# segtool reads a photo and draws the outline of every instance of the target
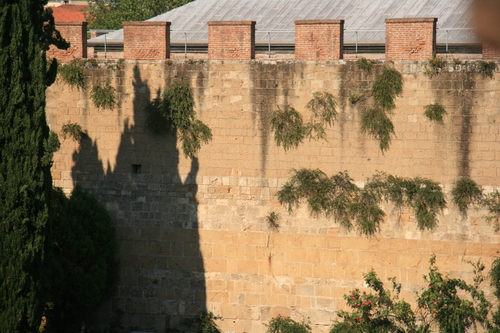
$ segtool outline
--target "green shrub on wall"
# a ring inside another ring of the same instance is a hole
[[[395,98],[401,94],[403,90],[403,78],[400,72],[393,68],[385,67],[382,72],[375,80],[372,86],[372,92],[375,102],[375,106],[364,110],[362,115],[361,128],[363,132],[366,132],[379,141],[379,146],[382,152],[388,150],[392,135],[394,134],[394,126],[389,116],[395,107]]]
[[[182,144],[182,150],[186,156],[195,156],[201,148],[202,143],[208,143],[212,138],[211,129],[201,121],[196,118],[196,113],[194,109],[195,104],[191,89],[187,83],[179,81],[174,81],[165,91],[162,96],[148,103],[146,110],[148,116],[147,121],[147,128],[154,134],[160,135],[171,132],[176,133]]]
[[[436,104],[431,104],[424,107],[425,112],[424,113],[424,114],[429,120],[434,121],[440,124],[444,124],[443,118],[447,113],[447,112],[444,107],[440,104],[438,103],[434,103]]]
[[[306,138],[317,140],[322,139],[326,139],[326,135],[325,126],[332,126],[337,116],[336,108],[337,104],[335,98],[329,93],[324,91],[322,92],[315,92],[312,99],[307,103],[306,107],[311,113],[311,117],[308,122],[304,122],[301,114],[294,108],[290,106],[285,106],[283,110],[279,108],[271,113],[269,118],[271,127],[274,133],[274,138],[277,145],[282,146],[286,151],[291,148],[296,148]]]
[[[84,133],[81,126],[77,123],[72,123],[68,122],[68,123],[63,125],[61,129],[61,134],[65,140],[68,136],[69,137],[78,142],[79,142],[84,134]]]
[[[116,103],[115,90],[113,86],[108,82],[104,85],[98,84],[93,85],[90,93],[90,97],[96,107],[106,109],[113,109]]]
[[[322,170],[301,169],[293,170],[294,174],[290,179],[278,192],[278,201],[287,208],[289,212],[298,207],[304,199],[310,212],[314,216],[323,215],[328,218],[332,218],[343,227],[350,229],[355,228],[363,235],[373,235],[378,231],[386,213],[379,207],[382,200],[389,201],[395,204],[397,208],[408,207],[412,209],[416,217],[418,227],[422,230],[434,228],[437,224],[437,215],[441,213],[446,206],[446,202],[441,186],[437,183],[427,179],[417,177],[412,179],[394,176],[384,173],[379,173],[368,180],[363,188],[358,187],[345,171],[329,177]]]
[[[451,192],[454,204],[456,204],[460,212],[465,215],[470,205],[474,204],[478,204],[482,202],[483,196],[483,190],[476,182],[468,178],[463,179],[459,179],[455,184]]]

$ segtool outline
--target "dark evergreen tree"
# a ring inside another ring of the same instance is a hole
[[[49,140],[49,131],[45,117],[45,85],[48,81],[45,52],[50,44],[60,37],[55,31],[53,22],[49,11],[44,11],[45,0],[0,0],[0,332],[37,332],[43,313],[48,282],[48,273],[44,266],[45,250],[48,243],[46,235],[48,228],[48,204],[51,187]]]

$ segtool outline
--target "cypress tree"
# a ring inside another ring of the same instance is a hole
[[[47,244],[46,234],[48,229],[48,205],[51,188],[50,155],[45,149],[49,144],[49,131],[45,116],[45,84],[47,80],[47,63],[45,57],[45,52],[49,44],[57,35],[54,31],[53,19],[46,22],[51,13],[43,10],[47,0],[0,0],[0,333],[23,332],[36,332],[41,322],[47,289],[48,273],[44,267],[45,251]]]

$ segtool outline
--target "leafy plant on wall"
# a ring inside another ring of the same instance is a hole
[[[291,148],[296,148],[306,138],[317,140],[326,138],[325,126],[332,126],[337,116],[336,106],[337,104],[335,98],[329,93],[324,91],[322,92],[315,92],[312,98],[305,107],[311,112],[311,117],[308,122],[304,122],[301,114],[294,108],[290,106],[285,106],[284,109],[279,108],[271,113],[270,120],[271,127],[273,131],[276,144],[283,147],[286,152]]]
[[[389,116],[395,107],[395,100],[396,96],[400,96],[403,90],[403,79],[401,73],[395,69],[386,67],[376,79],[372,86],[372,92],[375,102],[374,106],[363,111],[361,119],[361,128],[363,132],[366,132],[379,141],[379,146],[382,152],[388,150],[392,135],[394,134],[394,126]]]
[[[153,100],[147,105],[146,110],[148,116],[147,121],[147,128],[154,134],[160,135],[174,131],[181,141],[183,153],[187,156],[195,156],[201,148],[202,143],[208,143],[212,138],[211,129],[204,123],[200,120],[196,119],[196,113],[194,109],[195,104],[191,89],[187,83],[179,81],[174,81],[164,92],[160,97]]]
[[[312,216],[323,215],[328,218],[332,218],[343,227],[350,229],[356,228],[363,235],[374,235],[378,230],[385,217],[385,213],[380,206],[381,201],[389,201],[395,204],[398,209],[404,206],[412,208],[416,218],[418,227],[422,230],[432,230],[437,224],[437,215],[441,213],[446,206],[446,201],[441,187],[438,183],[422,178],[404,178],[382,173],[378,173],[368,180],[363,188],[358,187],[345,171],[329,177],[321,170],[302,169],[293,170],[294,174],[278,193],[278,201],[291,212],[305,200]]]

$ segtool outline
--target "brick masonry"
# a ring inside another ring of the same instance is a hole
[[[357,68],[356,63],[343,60],[310,63],[275,61],[126,61],[118,69],[113,62],[101,62],[101,69],[88,71],[87,85],[109,76],[117,91],[119,102],[113,110],[96,109],[88,97],[88,90],[78,90],[58,81],[47,90],[47,114],[52,130],[59,132],[63,124],[77,121],[88,134],[80,143],[65,138],[52,166],[54,183],[68,192],[77,182],[96,195],[112,214],[117,231],[121,261],[120,283],[117,296],[102,310],[102,322],[110,321],[117,308],[123,311],[123,327],[138,326],[140,330],[159,332],[204,308],[225,319],[217,322],[224,332],[266,332],[265,322],[279,314],[298,320],[309,319],[315,333],[328,332],[337,310],[346,308],[342,295],[353,288],[364,288],[362,273],[373,268],[383,280],[395,276],[402,285],[402,297],[414,302],[414,291],[422,287],[429,257],[435,253],[439,268],[451,275],[471,281],[471,267],[463,261],[482,258],[488,270],[497,253],[500,236],[484,219],[485,211],[471,209],[465,219],[451,202],[450,191],[458,177],[469,176],[488,191],[500,187],[500,128],[498,123],[500,92],[499,73],[492,79],[465,70],[428,77],[419,61],[396,61],[394,65],[404,76],[404,91],[392,116],[396,132],[389,149],[383,156],[378,147],[378,143],[360,130],[360,112],[374,103],[369,96],[370,86],[382,68],[381,63],[369,74]],[[432,232],[418,230],[412,210],[384,205],[387,217],[376,237],[367,238],[341,228],[332,220],[310,217],[304,206],[290,214],[277,201],[276,193],[288,178],[292,168],[318,168],[331,175],[344,170],[360,185],[378,170],[405,177],[425,177],[441,183],[447,195],[448,207],[440,217],[438,227]],[[174,79],[190,82],[195,98],[197,114],[213,131],[213,140],[202,148],[196,159],[185,158],[173,136],[153,136],[145,128],[145,103],[154,98]],[[327,141],[306,141],[299,148],[285,152],[275,144],[268,120],[269,112],[289,104],[308,117],[305,106],[315,91],[329,91],[338,101],[338,120],[327,131]],[[424,115],[424,106],[440,102],[448,112],[442,125],[429,121]],[[277,233],[269,228],[265,218],[273,210],[281,215],[280,228]],[[355,90],[366,97],[355,104],[349,103],[349,96]],[[484,290],[490,297],[492,291],[487,285]]]
[[[391,19],[386,19],[386,60],[426,60],[434,56],[436,44],[436,28],[437,18],[395,18]]]
[[[343,48],[344,20],[297,20],[295,23],[295,60],[299,61],[306,60],[337,60],[343,58]]]
[[[208,24],[208,58],[214,60],[249,60],[255,58],[255,21],[210,21]]]
[[[493,47],[488,44],[483,44],[482,47],[482,59],[486,61],[495,60],[500,60],[500,49],[497,47]]]
[[[124,59],[130,59],[153,60],[161,60],[170,58],[170,22],[145,21],[143,22],[124,22]]]
[[[62,50],[58,49],[52,45],[47,52],[47,58],[56,58],[60,62],[68,62],[76,58],[87,58],[87,41],[86,37],[87,29],[87,22],[56,22],[56,28],[65,40],[70,43],[70,47],[66,50]]]

